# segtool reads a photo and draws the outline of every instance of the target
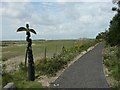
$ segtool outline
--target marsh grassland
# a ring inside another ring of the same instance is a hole
[[[55,76],[58,71],[62,69],[71,61],[78,55],[83,51],[87,50],[90,47],[95,45],[96,43],[94,39],[85,39],[81,40],[37,40],[33,41],[32,47],[33,51],[34,59],[35,63],[36,79],[34,82],[29,82],[27,79],[27,72],[24,66],[25,52],[27,44],[25,41],[3,41],[1,47],[2,45],[2,56],[1,58],[3,66],[3,72],[2,75],[3,73],[2,81],[3,79],[2,85],[4,86],[9,82],[14,82],[18,88],[41,88],[42,86],[40,82],[38,82],[39,77],[42,75],[46,75],[50,77],[53,76]],[[45,55],[45,47],[46,49],[46,58]]]

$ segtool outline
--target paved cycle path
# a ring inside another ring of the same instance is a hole
[[[107,88],[109,87],[104,74],[103,70],[102,57],[103,59],[102,51],[104,47],[104,45],[105,44],[102,43],[98,44],[95,48],[84,55],[73,64],[61,74],[61,76],[54,82],[55,84],[50,87],[61,88]]]

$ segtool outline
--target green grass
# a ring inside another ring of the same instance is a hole
[[[32,46],[34,58],[35,57],[43,58],[44,54],[44,50],[46,46],[47,48],[47,56],[48,58],[53,57],[51,56],[55,53],[59,54],[61,51],[61,49],[63,45],[67,48],[70,48],[76,44],[80,43],[78,44],[81,44],[89,41],[91,40],[50,40],[46,41],[33,41],[33,46]],[[2,42],[5,43],[9,46],[2,47],[2,59],[5,61],[10,58],[17,57],[15,56],[25,55],[26,43],[27,42],[23,42],[19,43],[21,42],[17,43],[19,42],[16,43],[16,41],[14,42],[13,40],[11,44],[10,40],[9,42]]]
[[[0,76],[0,90],[2,87],[2,76]]]
[[[75,42],[74,40],[69,40],[71,41],[68,40],[64,41],[60,40],[62,41],[46,41],[41,44],[40,45],[37,41],[35,44],[34,46],[33,44],[33,52],[35,56],[39,56],[37,55],[40,54],[38,55],[42,57],[44,55],[45,47],[47,47],[47,57],[51,57],[54,53],[59,53],[60,52],[63,45],[66,46],[68,47],[66,48],[69,48],[73,46]]]
[[[60,40],[62,41],[33,41],[33,45],[32,48],[33,46],[33,51],[34,57],[38,57],[38,55],[41,59],[43,56],[44,52],[44,48],[47,47],[47,57],[50,57],[54,54],[53,53],[57,52],[58,54],[60,51],[62,46],[64,45],[68,47],[68,48],[72,46],[73,45],[75,41],[73,40],[68,40],[64,41]],[[26,44],[18,44],[8,43],[7,42],[8,46],[2,48],[2,55],[3,57],[1,58],[5,59],[5,60],[16,56],[23,55],[25,54]]]
[[[43,88],[41,84],[37,82],[29,81],[19,81],[21,82],[17,83],[17,88]]]
[[[80,54],[81,51],[86,50],[91,46],[95,45],[96,44],[95,40],[90,39],[88,40],[65,40],[47,41],[33,41],[33,51],[34,57],[39,57],[39,60],[36,60],[35,64],[36,74],[38,74],[40,76],[41,74],[48,75],[55,75],[57,71],[65,67],[69,61],[73,60],[73,58],[79,54]],[[36,81],[32,82],[28,81],[27,78],[27,70],[26,72],[23,66],[24,66],[24,64],[20,64],[20,69],[12,73],[8,73],[5,71],[4,70],[3,79],[3,86],[7,84],[9,82],[14,82],[17,87],[20,88],[42,88],[42,85]],[[12,41],[12,43],[8,42],[7,41],[7,46],[3,47],[2,50],[3,58],[1,58],[5,61],[10,58],[12,58],[18,56],[23,55],[25,54],[26,44],[22,44],[26,42],[16,43]],[[44,56],[45,47],[47,47],[47,61],[45,62],[41,62],[44,61]],[[62,48],[64,45],[65,49],[63,50]],[[42,58],[43,60],[41,60]]]
[[[27,88],[43,88],[41,84],[42,83],[40,83],[36,81],[28,81],[27,76],[27,72],[25,68],[22,68],[24,67],[20,65],[22,64],[19,65],[22,67],[18,68],[20,69],[18,70],[13,73],[8,73],[5,71],[4,71],[2,79],[2,87],[4,87],[7,83],[11,82],[15,82],[14,83],[17,88],[22,88],[20,89],[24,88],[22,89]]]
[[[113,78],[114,80],[113,79],[114,83],[110,82],[111,87],[115,88],[119,88],[120,90],[120,57],[119,59],[117,55],[120,53],[118,50],[118,47],[114,46],[114,47],[107,46],[105,49],[104,58],[104,63],[107,67],[109,71],[109,77]]]
[[[93,40],[89,41],[83,43],[79,43],[79,42],[75,44],[75,45],[70,48],[66,48],[65,45],[63,49],[62,48],[60,53],[56,55],[51,58],[47,58],[46,62],[45,63],[43,58],[43,60],[40,60],[36,61],[36,71],[39,72],[40,72],[40,74],[51,76],[57,74],[55,73],[66,66],[64,65],[67,65],[69,61],[73,60],[74,56],[75,57],[83,51],[87,50],[88,48],[96,44],[97,43]]]
[[[26,80],[26,78],[22,80],[19,79],[19,81],[15,79],[16,78],[14,77],[19,74],[9,75],[11,74],[8,75],[7,73],[7,76],[4,76],[3,79],[4,80],[2,84],[4,87],[7,83],[11,82],[15,82],[14,83],[17,88],[43,88],[43,86],[41,85],[42,84],[36,81],[30,81]],[[18,77],[19,76],[17,76],[17,77]],[[5,80],[6,80],[6,81],[5,82]]]

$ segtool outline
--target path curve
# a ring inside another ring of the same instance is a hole
[[[56,88],[109,88],[108,84],[105,77],[103,69],[102,58],[103,58],[102,51],[104,47],[104,45],[105,44],[101,43],[99,44],[92,50],[84,55],[73,64],[67,69],[64,72],[54,83],[51,87]]]

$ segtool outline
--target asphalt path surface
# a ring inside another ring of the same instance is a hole
[[[73,64],[61,74],[59,78],[55,81],[53,85],[50,86],[53,88],[109,88],[109,87],[104,74],[103,69],[102,59],[103,59],[102,51],[104,47],[104,45],[105,44],[101,43],[99,44],[93,49],[84,55],[80,58]]]

